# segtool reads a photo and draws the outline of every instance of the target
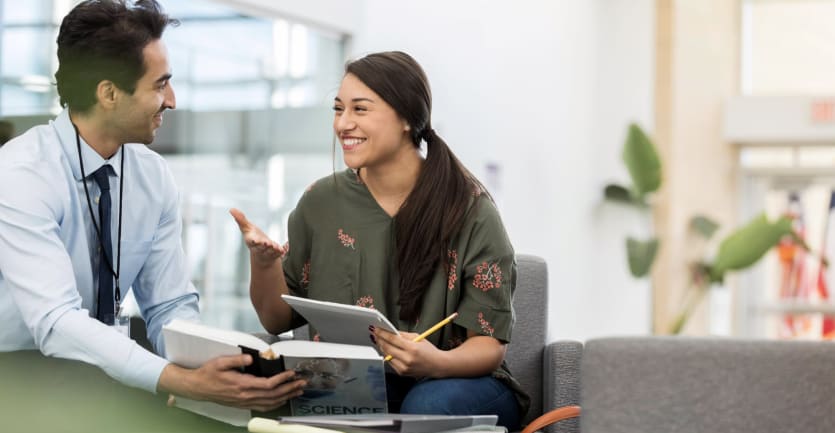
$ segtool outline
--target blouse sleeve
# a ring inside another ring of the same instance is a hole
[[[472,222],[466,225],[462,235],[466,243],[459,243],[466,251],[451,251],[453,262],[460,259],[461,273],[461,298],[458,309],[459,317],[455,323],[479,334],[491,336],[505,343],[510,342],[514,316],[511,301],[516,282],[516,265],[514,252],[494,204],[485,197],[481,197],[475,206]]]

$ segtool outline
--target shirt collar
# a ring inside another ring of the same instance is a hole
[[[68,109],[64,109],[53,121],[53,125],[59,137],[65,156],[69,162],[75,179],[78,181],[82,180],[81,172],[76,141],[76,133],[70,118]],[[83,138],[79,136],[84,164],[84,172],[88,177],[102,166],[109,163],[117,177],[121,175],[120,159],[125,145],[120,146],[116,153],[108,160],[101,157]]]

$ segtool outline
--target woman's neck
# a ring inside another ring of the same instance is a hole
[[[370,167],[362,167],[359,171],[360,178],[380,205],[389,215],[394,216],[416,184],[423,162],[418,150],[406,152],[395,160],[383,165]]]

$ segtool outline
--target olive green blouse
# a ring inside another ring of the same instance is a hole
[[[460,314],[454,321],[426,339],[443,350],[453,349],[467,339],[467,330],[493,337],[504,343],[510,342],[514,315],[510,300],[516,284],[516,264],[512,247],[493,202],[476,191],[473,196],[474,206],[457,237],[452,242],[447,255],[449,272],[441,265],[426,290],[418,319],[414,324],[399,320],[398,273],[395,264],[395,220],[381,208],[353,169],[347,170],[322,178],[309,187],[290,216],[288,226],[289,250],[283,261],[284,274],[291,294],[326,301],[363,306],[380,310],[399,330],[420,333],[456,311]],[[521,417],[528,411],[529,399],[504,363],[492,374],[514,390],[520,405]],[[294,314],[293,328],[305,324],[302,317]],[[311,338],[318,339],[316,331],[311,329]]]

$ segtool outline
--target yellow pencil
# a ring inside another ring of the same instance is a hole
[[[449,316],[436,324],[421,334],[416,337],[411,341],[416,342],[421,341],[444,326],[449,323],[457,317],[459,313],[455,312]],[[387,355],[384,359],[385,363],[389,361],[393,358],[392,355]]]

